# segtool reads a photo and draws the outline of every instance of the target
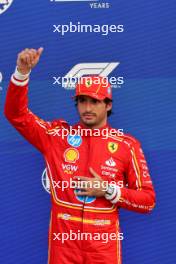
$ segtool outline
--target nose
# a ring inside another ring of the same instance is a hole
[[[87,100],[85,103],[85,106],[86,112],[91,112],[92,108],[92,103],[91,102]]]

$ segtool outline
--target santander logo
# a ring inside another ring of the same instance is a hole
[[[116,162],[114,161],[112,157],[104,163],[106,164],[106,165],[111,167],[115,167],[116,166]]]

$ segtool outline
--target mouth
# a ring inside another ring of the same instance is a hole
[[[83,114],[83,117],[87,119],[91,119],[95,117],[95,114]]]

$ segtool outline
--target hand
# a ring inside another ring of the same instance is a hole
[[[35,67],[38,62],[43,51],[43,49],[41,46],[38,50],[32,49],[26,49],[19,53],[18,56],[17,61],[17,65],[18,71],[22,74],[28,74],[33,67]]]
[[[90,167],[89,169],[91,173],[94,177],[94,178],[87,177],[83,176],[76,176],[73,178],[82,181],[84,184],[83,183],[83,188],[79,188],[80,191],[76,193],[76,195],[81,196],[83,195],[88,196],[104,197],[106,192],[106,190],[104,186],[103,185],[103,181],[101,177]],[[85,185],[85,188],[84,186]]]

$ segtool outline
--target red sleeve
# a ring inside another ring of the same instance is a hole
[[[46,129],[50,127],[50,123],[44,121],[39,118],[28,109],[28,80],[21,81],[16,79],[13,75],[8,88],[5,104],[4,114],[9,121],[16,129],[25,138],[40,151],[43,153],[48,147],[49,143]]]
[[[134,139],[130,143],[127,139],[126,143],[128,146],[128,164],[126,170],[127,188],[120,188],[121,194],[119,199],[118,206],[126,209],[143,213],[151,211],[155,205],[155,194],[154,189],[149,172],[146,160],[142,150],[138,141]]]

